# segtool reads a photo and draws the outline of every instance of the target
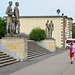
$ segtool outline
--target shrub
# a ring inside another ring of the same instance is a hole
[[[6,19],[5,18],[1,18],[0,16],[0,38],[4,36],[6,33]]]
[[[46,38],[45,30],[38,27],[33,29],[32,30],[29,35],[29,38],[32,40],[36,41],[40,41]]]

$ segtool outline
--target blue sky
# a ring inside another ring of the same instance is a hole
[[[59,8],[61,11],[60,16],[63,12],[65,16],[72,17],[74,20],[73,22],[75,22],[75,4],[75,0],[11,0],[12,1],[13,3],[12,9],[14,9],[15,3],[17,1],[18,1],[20,5],[19,8],[20,12],[20,16],[56,16],[57,15],[56,10]],[[5,12],[8,5],[8,3],[10,0],[5,0],[0,0],[0,15],[1,17],[6,16]]]

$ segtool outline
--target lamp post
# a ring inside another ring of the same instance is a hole
[[[63,21],[63,49],[65,49],[65,22],[64,13],[62,13]]]
[[[58,10],[56,11],[59,16],[60,10],[60,9],[56,9]]]

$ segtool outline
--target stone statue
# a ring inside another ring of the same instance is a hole
[[[16,26],[16,31],[19,35],[20,29],[20,24],[19,17],[20,19],[19,15],[19,11],[18,6],[19,6],[19,2],[16,2],[15,4],[14,13]]]
[[[52,19],[51,22],[49,24],[49,30],[50,28],[49,36],[51,40],[52,38],[52,32],[54,29],[54,24],[52,23]]]
[[[7,27],[6,25],[7,34],[12,34],[12,35],[17,33],[18,35],[20,32],[20,25],[19,16],[19,12],[18,5],[19,7],[19,2],[16,2],[15,5],[14,12],[12,12],[12,7],[11,9],[12,4],[12,0],[11,2],[10,0],[9,5],[7,8],[6,13],[8,15],[7,18]]]
[[[49,38],[48,34],[49,30],[48,31],[49,24],[49,20],[47,20],[45,31],[46,35],[46,38]]]
[[[49,20],[47,20],[45,32],[46,32],[46,38],[48,39],[52,39],[52,32],[54,29],[54,24],[52,23],[52,19],[50,23],[49,24]]]
[[[12,4],[12,0],[11,2],[10,0],[9,5],[7,8],[6,13],[8,15],[7,18],[7,26],[6,27],[7,33],[11,34],[12,33],[11,29],[12,31],[12,16],[14,13],[12,11],[12,7],[11,9]]]

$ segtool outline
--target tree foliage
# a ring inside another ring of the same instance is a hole
[[[72,26],[72,38],[75,38],[75,23],[73,23]]]
[[[6,33],[6,19],[3,17],[4,18],[0,17],[0,38],[4,36]]]
[[[46,38],[45,30],[42,29],[38,27],[33,29],[32,30],[29,36],[30,39],[36,41],[40,41]]]

